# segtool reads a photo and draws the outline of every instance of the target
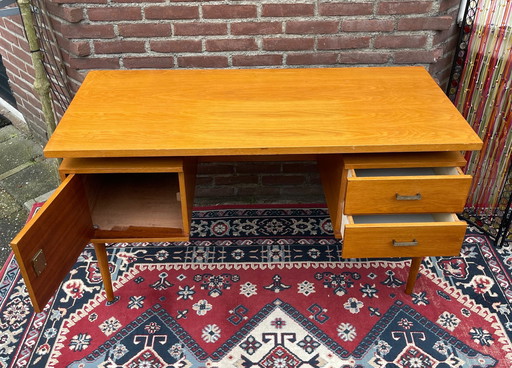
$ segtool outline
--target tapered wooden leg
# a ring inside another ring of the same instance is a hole
[[[411,262],[408,279],[407,281],[405,293],[409,295],[412,293],[416,280],[423,257],[413,257]]]
[[[94,246],[100,272],[102,277],[104,288],[106,292],[107,300],[112,301],[114,300],[114,296],[108,262],[107,251],[106,253],[105,243],[94,243]]]

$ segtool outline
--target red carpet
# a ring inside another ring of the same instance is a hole
[[[190,243],[140,244],[135,247],[116,246],[110,249],[116,301],[106,302],[92,248],[86,249],[57,294],[42,313],[34,316],[14,260],[8,264],[1,279],[0,296],[1,308],[0,367],[276,367],[411,367],[508,367],[512,365],[510,272],[512,256],[509,249],[494,250],[484,235],[468,234],[461,257],[425,259],[413,296],[403,294],[409,260],[341,260],[338,256],[341,245],[332,238],[325,208],[286,208],[239,208],[195,211],[193,224],[194,236]]]

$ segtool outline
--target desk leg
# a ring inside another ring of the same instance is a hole
[[[423,257],[413,257],[411,261],[411,262],[408,279],[407,281],[405,293],[409,295],[412,293],[416,280]]]
[[[106,253],[105,243],[94,243],[95,252],[98,262],[98,264],[102,278],[104,287],[108,301],[114,301],[114,296],[108,262],[107,251]]]

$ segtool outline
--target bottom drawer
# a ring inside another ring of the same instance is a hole
[[[394,214],[392,215],[367,215],[349,216],[343,215],[342,223],[343,246],[341,255],[345,258],[366,258],[399,257],[448,256],[459,255],[467,225],[464,221],[460,221],[455,214]]]

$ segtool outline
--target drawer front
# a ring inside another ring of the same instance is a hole
[[[345,200],[344,213],[354,215],[358,214],[387,213],[422,213],[435,212],[440,213],[461,212],[464,207],[472,178],[468,175],[463,175],[460,169],[456,169],[456,175],[410,176],[354,177],[357,172],[353,170],[348,171],[353,175],[348,177],[347,189]]]
[[[93,227],[82,181],[74,175],[70,175],[66,179],[32,219],[26,225],[10,244],[12,248],[19,266],[33,305],[36,312],[40,312],[53,295],[76,261],[79,255],[91,238]]]
[[[342,256],[346,258],[366,258],[399,257],[447,256],[454,256],[459,254],[466,230],[466,223],[461,221],[451,222],[413,223],[359,224],[348,224],[344,226]]]

